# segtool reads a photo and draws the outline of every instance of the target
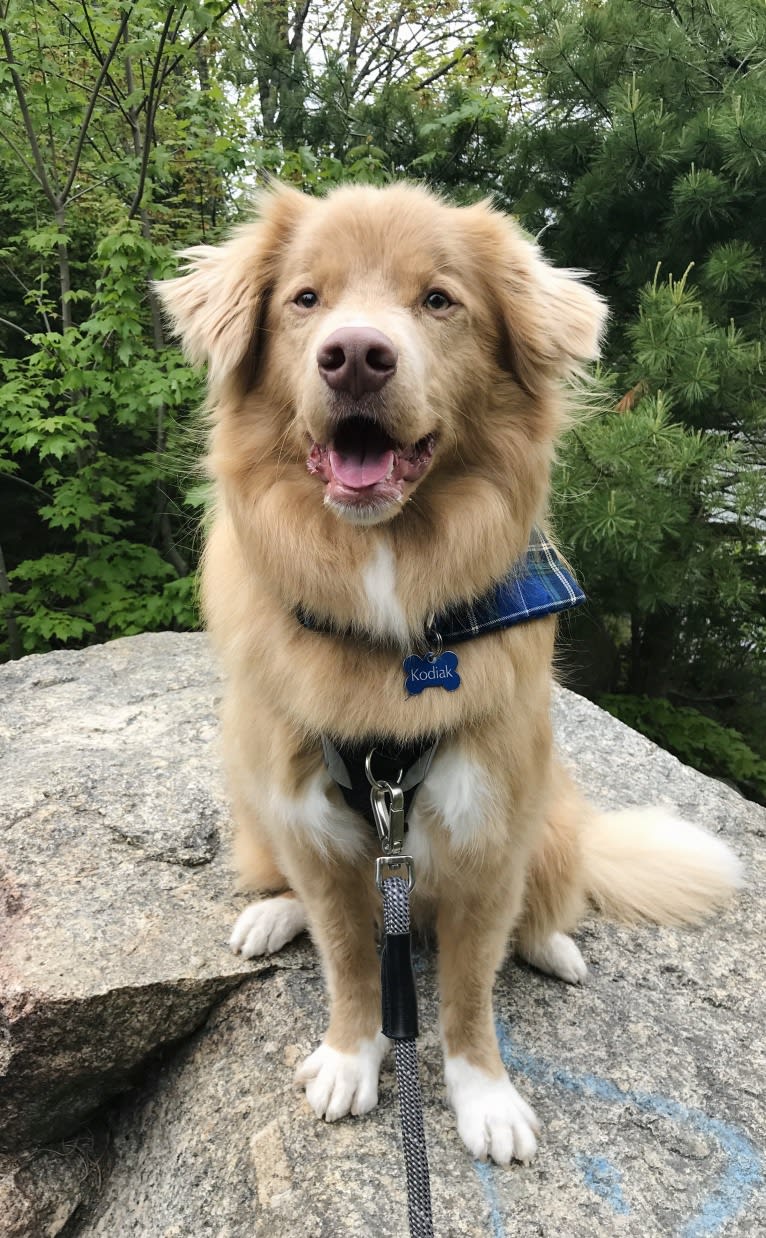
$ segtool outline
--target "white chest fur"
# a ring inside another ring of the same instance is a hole
[[[396,558],[387,540],[378,538],[372,553],[361,573],[362,583],[366,605],[365,625],[374,633],[382,637],[394,638],[406,644],[408,633],[408,627],[404,612],[396,592]]]
[[[299,793],[287,795],[273,784],[269,790],[268,807],[273,817],[284,827],[299,835],[318,850],[324,852],[336,849],[346,856],[356,854],[364,849],[365,840],[364,829],[357,816],[341,800],[337,793],[330,799],[328,792],[333,785],[329,775],[323,768],[316,773]]]
[[[418,816],[434,814],[441,826],[447,830],[453,846],[460,849],[480,846],[490,801],[490,787],[489,780],[482,766],[468,755],[457,742],[439,747],[426,780],[418,795],[413,825],[417,828]]]

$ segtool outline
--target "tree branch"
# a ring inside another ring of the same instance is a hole
[[[170,41],[171,45],[175,45],[178,41],[178,35],[179,35],[182,22],[187,10],[187,5],[181,4],[180,9],[175,27],[170,37]]]
[[[305,0],[300,9],[296,14],[293,36],[288,45],[289,49],[293,53],[302,46],[302,38],[304,25],[310,9],[311,4],[311,0]]]
[[[0,476],[0,480],[8,481],[26,488],[38,495],[48,503],[52,502],[52,496],[37,486],[16,475],[5,473]]]
[[[48,87],[48,77],[46,67],[46,59],[43,54],[37,12],[37,4],[33,3],[34,24],[38,57],[38,67],[43,84],[46,116],[48,132],[50,159],[54,170],[57,163],[56,151]]]
[[[124,12],[117,32],[105,56],[102,60],[99,74],[93,88],[80,129],[69,173],[61,197],[66,200],[76,176],[89,125],[103,84],[115,55],[134,7],[132,3]]]
[[[146,117],[144,137],[138,184],[128,214],[129,219],[134,218],[142,201],[148,168],[148,163],[152,145],[152,135],[155,116],[164,77],[159,77],[165,45],[176,5],[170,5],[166,17],[152,68],[152,72],[146,106]]]
[[[163,86],[165,81],[176,69],[186,53],[196,46],[227,13],[238,4],[238,0],[229,0],[215,17],[211,23],[210,27],[201,31],[190,40],[183,53],[179,53],[163,72],[159,86]],[[139,111],[143,108],[144,104],[142,102]]]
[[[97,38],[85,0],[80,0],[80,6],[87,25],[92,44],[88,45],[87,40],[81,30],[68,17],[67,19],[83,41],[89,46],[92,53],[99,62],[102,62],[103,55],[100,50]]]
[[[469,45],[451,60],[423,80],[414,85],[413,90],[418,91],[424,89],[443,76],[460,63],[466,57],[474,51],[473,45]]]
[[[24,155],[7,134],[0,130],[0,139],[6,142],[9,147],[35,181],[39,182],[39,178],[35,169],[29,162]]]
[[[595,92],[578,72],[568,58],[561,51],[559,54],[562,60],[593,102],[611,124],[612,118],[608,109],[598,97]]]
[[[22,327],[18,324],[4,317],[0,316],[0,323],[22,334],[25,338],[29,338],[29,333]]]
[[[76,201],[87,193],[100,186],[113,180],[117,177],[118,173],[113,173],[106,176],[99,178],[76,193],[68,200],[70,204]]]
[[[50,334],[51,329],[49,320],[46,312],[41,303],[42,293],[42,287],[39,292],[36,289],[28,287],[13,268],[6,262],[0,263],[12,278],[19,286],[31,301],[36,300],[36,309],[42,318],[44,323],[46,333]]]
[[[25,131],[32,153],[36,179],[54,210],[59,206],[58,197],[49,178],[38,142],[23,84],[17,70],[11,42],[7,29],[3,25],[2,34],[2,41],[21,113]],[[2,17],[5,18],[7,11],[7,5]]]
[[[79,41],[84,45],[100,65],[103,60],[103,54],[98,45],[88,11],[83,0],[81,4],[91,38],[91,42],[83,31],[75,24],[71,17],[58,6],[54,0],[46,0],[49,5],[76,35]],[[127,122],[128,117],[120,96],[122,92],[110,73],[108,72],[106,80],[113,97],[113,101]]]

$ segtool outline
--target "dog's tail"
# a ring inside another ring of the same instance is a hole
[[[697,923],[723,904],[743,882],[743,866],[729,846],[711,833],[674,815],[672,811],[660,808],[646,808],[591,815],[581,835],[587,893],[597,909],[608,918],[631,922],[644,920],[667,925]]]

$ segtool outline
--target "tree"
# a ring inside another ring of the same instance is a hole
[[[0,565],[0,583],[10,655],[65,643],[193,621],[194,599],[189,560],[177,537],[185,522],[176,475],[173,415],[186,415],[199,397],[199,386],[175,350],[166,350],[162,322],[149,279],[168,268],[170,248],[218,224],[226,175],[240,161],[221,93],[200,85],[199,67],[216,25],[230,8],[139,3],[92,8],[83,0],[78,6],[6,4],[0,24],[0,169],[6,242],[0,256],[5,281],[13,291],[3,323],[2,387],[0,391],[0,477],[5,478],[3,511],[15,516]]]
[[[613,318],[606,343],[602,409],[574,431],[565,447],[558,479],[557,525],[573,553],[617,655],[609,688],[686,709],[673,723],[676,751],[690,707],[741,729],[764,756],[764,652],[766,648],[765,468],[766,400],[761,348],[766,291],[762,258],[766,220],[759,206],[766,190],[766,10],[754,0],[699,4],[692,0],[581,2],[574,0],[539,0],[524,18],[487,6],[486,53],[509,84],[523,74],[527,99],[498,147],[496,134],[478,135],[494,148],[494,188],[557,262],[589,269],[610,303]],[[672,712],[657,704],[653,734],[660,738]],[[766,795],[763,762],[748,784],[753,794]],[[714,772],[728,772],[720,759],[707,764]]]

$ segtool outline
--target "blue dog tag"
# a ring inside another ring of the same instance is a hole
[[[402,665],[406,673],[405,688],[409,695],[418,695],[427,688],[441,687],[447,691],[455,691],[460,685],[460,678],[457,670],[458,656],[449,650],[438,655],[430,654],[423,657],[413,654],[408,656]]]

